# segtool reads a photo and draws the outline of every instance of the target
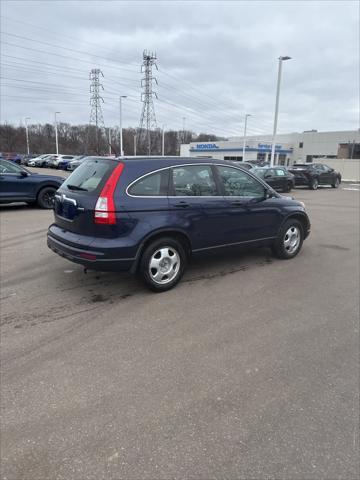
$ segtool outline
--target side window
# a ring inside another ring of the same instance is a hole
[[[242,196],[247,197],[262,198],[264,195],[264,186],[259,182],[245,172],[238,169],[223,166],[219,166],[218,169],[220,177],[224,187],[225,195],[228,196]]]
[[[166,196],[167,194],[168,174],[168,170],[166,170],[147,175],[147,176],[139,180],[131,186],[129,190],[129,194],[135,196]]]
[[[6,162],[0,161],[0,173],[5,174],[20,174],[22,170],[22,169],[15,164],[8,162]]]
[[[215,182],[213,176],[211,166],[207,165],[192,165],[188,166],[175,167],[172,169],[173,175],[173,182],[174,192],[176,196],[215,196],[218,194]]]
[[[276,175],[277,176],[285,176],[285,171],[282,169],[275,169]]]

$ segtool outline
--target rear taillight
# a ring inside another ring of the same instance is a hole
[[[95,224],[104,224],[111,225],[116,223],[116,218],[114,200],[114,192],[124,167],[124,163],[119,163],[113,171],[104,186],[97,201],[95,208],[94,219]]]

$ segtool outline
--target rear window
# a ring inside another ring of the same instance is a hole
[[[95,158],[90,158],[80,164],[80,165],[66,180],[62,185],[62,189],[65,188],[75,191],[85,191],[92,192],[97,191],[102,183],[102,180],[106,181],[106,180],[116,165],[116,162],[94,157]]]

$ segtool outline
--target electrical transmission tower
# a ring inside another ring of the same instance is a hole
[[[90,72],[89,78],[91,82],[90,89],[91,98],[90,99],[91,112],[90,115],[90,125],[95,125],[96,147],[97,153],[100,154],[100,132],[105,131],[105,127],[101,105],[104,101],[100,93],[104,88],[100,81],[100,76],[103,77],[104,75],[100,69],[92,69]]]
[[[141,68],[141,72],[144,73],[144,77],[142,78],[141,85],[143,89],[141,96],[141,101],[143,102],[143,106],[140,120],[140,124],[138,138],[138,143],[140,147],[146,142],[148,156],[151,154],[151,130],[157,128],[156,119],[153,101],[153,96],[158,98],[156,93],[152,89],[154,80],[156,84],[158,84],[157,79],[152,74],[152,69],[154,65],[158,69],[156,62],[156,54],[145,51],[143,53],[143,63]]]

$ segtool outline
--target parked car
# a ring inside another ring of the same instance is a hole
[[[68,163],[76,158],[76,156],[72,155],[67,155],[55,154],[57,155],[52,155],[48,158],[46,162],[46,166],[50,168],[64,168],[64,165],[66,170],[67,163]]]
[[[67,170],[67,167],[70,162],[77,159],[78,157],[79,156],[71,155],[59,155],[58,159],[55,162],[56,168],[60,169]]]
[[[244,245],[269,246],[278,257],[289,260],[299,253],[304,239],[310,234],[310,223],[303,203],[280,195],[258,177],[229,162],[213,159],[170,157],[153,157],[110,159],[102,157],[89,157],[66,180],[55,195],[54,222],[49,228],[47,238],[49,248],[71,261],[96,270],[127,270],[138,272],[149,288],[156,291],[168,290],[176,285],[182,276],[191,255]]]
[[[286,192],[290,192],[295,185],[294,175],[287,170],[286,167],[276,166],[272,168],[262,167],[264,168],[255,168],[251,171],[261,178],[269,185],[273,188],[278,191]]]
[[[32,173],[23,167],[15,164],[6,160],[0,159],[0,203],[25,202],[29,204],[36,204],[40,207],[46,209],[53,208],[55,192],[65,179],[58,176],[43,175]]]
[[[22,164],[20,165],[28,165],[28,162],[33,159],[37,157],[39,155],[33,154],[27,154],[23,156],[20,163]]]
[[[67,164],[67,169],[68,171],[72,171],[74,170],[82,163],[86,160],[87,156],[83,155],[84,156],[80,156],[75,159],[71,161]]]
[[[45,167],[47,164],[47,159],[48,159],[53,155],[51,154],[44,154],[29,160],[28,159],[27,166],[36,167]]]
[[[308,186],[310,189],[315,190],[317,189],[319,185],[330,185],[334,188],[336,188],[340,185],[341,181],[341,174],[328,166],[323,164],[313,163],[307,164],[296,164],[289,167],[289,171],[294,174],[295,178],[295,186]]]
[[[0,158],[13,162],[17,164],[21,164],[22,157],[18,154],[13,152],[3,152],[1,153],[0,154]]]

